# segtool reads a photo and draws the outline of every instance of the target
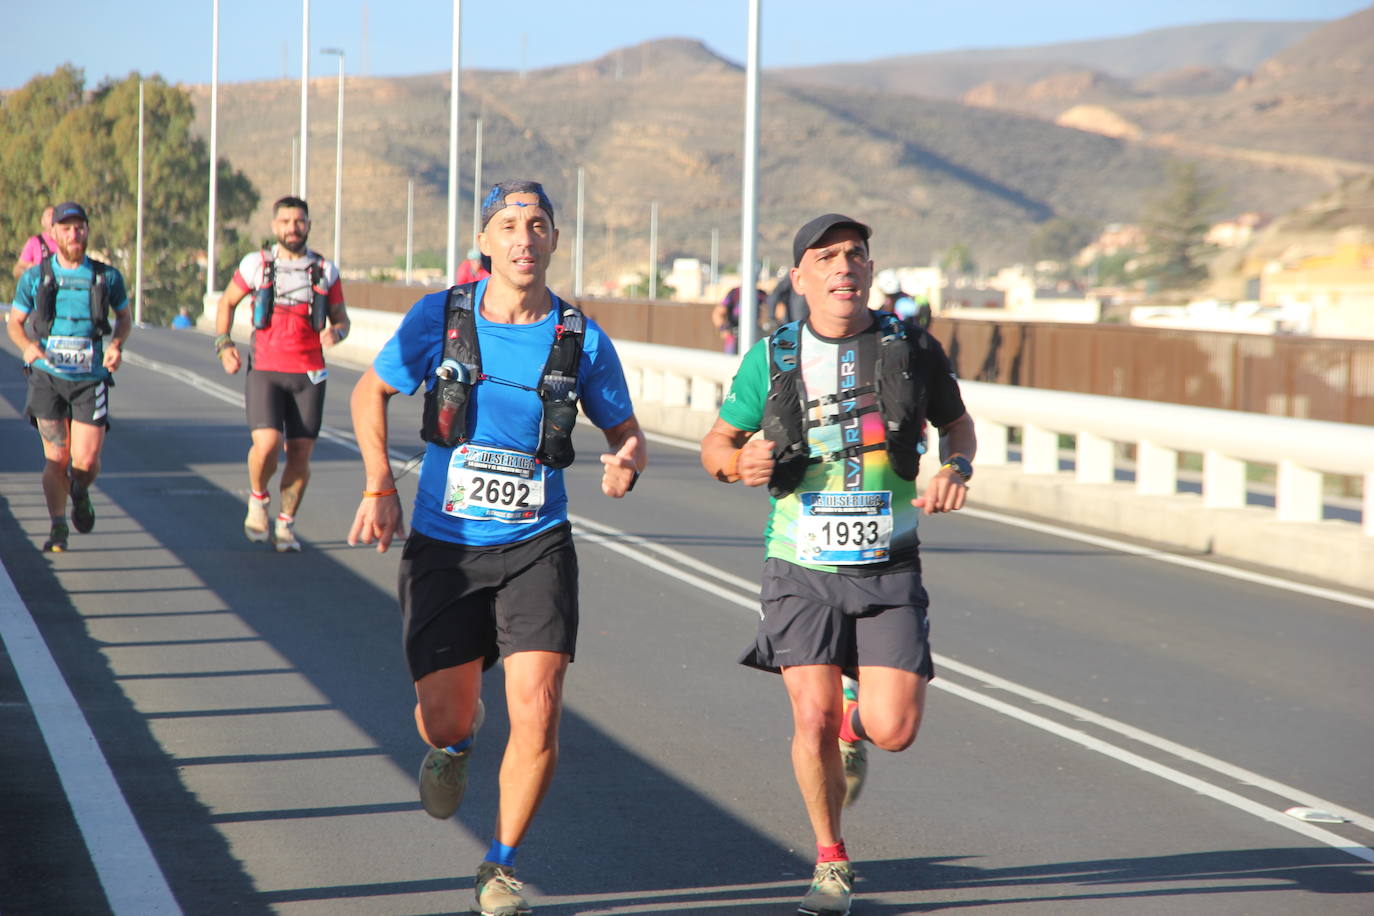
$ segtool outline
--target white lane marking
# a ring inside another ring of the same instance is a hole
[[[208,380],[194,371],[149,358],[140,354],[129,353],[122,357],[124,361],[136,366],[165,374],[217,399],[239,407],[245,407],[245,396],[240,392],[221,384]],[[353,446],[356,441],[351,431],[322,426],[318,437],[346,446]]]
[[[1236,793],[1123,749],[1082,732],[975,691],[937,678],[930,684],[969,701],[976,703],[1153,775],[1164,779],[1340,850],[1358,859],[1374,863],[1374,849],[1359,845],[1327,830],[1294,819],[1275,809],[1262,805]]]
[[[1149,548],[1108,537],[1088,534],[1045,523],[1018,518],[991,511],[972,508],[958,510],[963,515],[1102,547],[1128,554],[1322,599],[1374,610],[1374,598],[1339,590],[1311,585],[1229,566],[1220,563],[1182,556],[1157,549]]]
[[[1374,818],[1337,803],[1274,780],[1122,722],[947,657],[935,653],[936,661],[943,667],[980,681],[992,687],[1015,694],[1037,704],[1053,708],[1082,721],[1091,723],[1195,764],[1307,807],[1319,808],[1340,814],[1351,822],[1374,832]]]
[[[675,549],[654,543],[642,537],[630,534],[594,521],[588,518],[570,513],[568,517],[574,524],[591,529],[596,533],[624,543],[633,544],[645,550],[655,553],[683,566],[695,570],[753,595],[756,603],[760,587],[758,580],[750,580],[727,572]],[[605,539],[596,539],[605,544]]]
[[[1365,861],[1374,862],[1374,851],[1326,830],[1296,820],[1277,809],[1260,804],[1231,791],[1030,712],[939,677],[930,684],[1088,748],[1336,848]],[[1361,826],[1374,827],[1374,819],[1318,797],[1264,777],[1141,730],[935,653],[936,664],[985,682],[1166,751],[1174,755],[1291,800],[1337,811]],[[615,528],[570,515],[575,524],[597,529],[594,534],[579,534],[579,539],[600,545],[648,567],[758,613],[757,585],[747,583],[753,597],[740,595],[669,562],[649,556],[631,544],[639,539]],[[733,585],[740,577],[706,568],[703,573]],[[668,555],[678,553],[669,548],[655,547],[655,551]]]
[[[87,721],[4,566],[0,564],[0,635],[34,714],[111,909],[118,916],[142,916],[149,913],[174,914],[182,913]]]
[[[1157,748],[1178,757],[1302,804],[1334,810],[1360,826],[1374,831],[1374,818],[1123,723],[936,653],[933,657],[940,665]],[[681,552],[571,513],[569,520],[594,532],[579,537],[759,614],[758,584],[715,568]],[[1323,589],[1213,563],[1169,554],[1121,541],[968,507],[960,511],[967,515],[1148,558],[1336,601],[1374,608],[1374,600],[1330,589]],[[1374,862],[1374,850],[1353,844],[1331,832],[1315,828],[1230,792],[1033,714],[938,679],[931,684],[984,704],[1028,723],[1042,728],[1041,722],[1055,727],[1046,729],[1058,735],[1060,728],[1144,763],[1141,769],[1173,781],[1192,780],[1215,791],[1202,793],[1231,805],[1234,798],[1244,803],[1236,806],[1251,813],[1262,810],[1264,819],[1328,843],[1362,859]],[[647,432],[647,440],[694,451],[698,444],[680,438]],[[685,571],[689,568],[754,596],[747,598]],[[671,562],[650,557],[640,550],[653,551]],[[339,436],[341,443],[356,450],[354,441]],[[220,387],[211,382],[202,381],[196,388]],[[187,371],[168,365],[171,374]],[[405,456],[392,452],[392,458],[403,461]],[[1181,779],[1173,779],[1164,772],[1176,774]],[[167,364],[155,364],[159,372]],[[1118,757],[1136,767],[1140,764]]]

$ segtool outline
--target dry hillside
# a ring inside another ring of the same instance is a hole
[[[839,208],[871,221],[879,232],[874,254],[881,263],[921,263],[957,242],[967,243],[984,265],[1025,257],[1027,237],[1038,222],[1059,214],[1094,222],[1136,219],[1174,152],[1057,125],[1043,119],[902,94],[793,85],[766,78],[761,99],[760,256],[782,264],[795,226],[816,212]],[[586,167],[588,277],[599,281],[646,262],[650,202],[660,203],[660,253],[665,262],[675,256],[708,257],[711,229],[720,229],[722,262],[737,259],[741,172],[743,73],[696,41],[666,40],[626,49],[584,64],[520,74],[484,71],[463,74],[463,195],[460,239],[470,237],[473,119],[480,114],[484,123],[485,180],[525,175],[543,179],[559,206],[564,251],[571,249],[576,168]],[[447,75],[407,78],[349,79],[346,97],[344,267],[390,264],[404,252],[406,179],[416,180],[416,249],[444,249],[448,129]],[[291,139],[299,122],[298,83],[274,81],[221,86],[221,153],[250,176],[264,196],[257,226],[267,227],[267,203],[290,190]],[[1228,194],[1228,209],[1282,212],[1320,194],[1333,179],[1258,160],[1217,162],[1212,173]],[[331,245],[336,80],[312,80],[309,195],[316,218],[314,244],[326,252]],[[191,87],[200,113],[199,129],[206,133],[207,87]],[[565,282],[567,257],[555,269],[554,282]]]

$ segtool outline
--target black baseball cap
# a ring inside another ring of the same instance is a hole
[[[86,211],[80,204],[73,202],[65,202],[54,207],[52,218],[52,224],[58,224],[69,220],[76,219],[89,222]]]
[[[798,266],[806,250],[815,246],[826,233],[837,227],[847,227],[855,229],[867,243],[872,234],[869,226],[839,213],[828,213],[813,219],[799,229],[793,243],[794,266]]]

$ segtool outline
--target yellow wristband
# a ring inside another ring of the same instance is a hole
[[[372,498],[388,496],[397,494],[397,488],[391,488],[379,490],[364,490],[362,494],[364,498]]]

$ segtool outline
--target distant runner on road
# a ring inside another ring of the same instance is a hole
[[[244,361],[231,337],[235,308],[250,293],[253,312],[252,356],[248,363],[245,384],[246,412],[252,440],[247,461],[250,492],[243,531],[249,540],[261,544],[273,539],[277,552],[300,551],[302,547],[294,532],[295,519],[310,478],[310,458],[321,428],[327,373],[322,350],[346,339],[350,326],[337,266],[306,246],[311,225],[306,201],[289,195],[274,202],[272,227],[278,242],[271,248],[245,255],[217,305],[215,352],[227,374],[237,374]],[[281,510],[271,524],[269,486],[284,447],[286,460],[281,479]]]
[[[69,201],[52,208],[54,252],[44,256],[20,277],[6,330],[18,349],[29,377],[25,412],[41,436],[45,461],[41,482],[52,525],[42,550],[57,553],[68,550],[67,499],[70,493],[72,525],[82,534],[93,530],[96,514],[89,490],[100,470],[101,451],[109,424],[109,391],[113,384],[112,374],[122,364],[122,347],[133,327],[123,277],[114,267],[86,256],[90,222],[83,206]]]

